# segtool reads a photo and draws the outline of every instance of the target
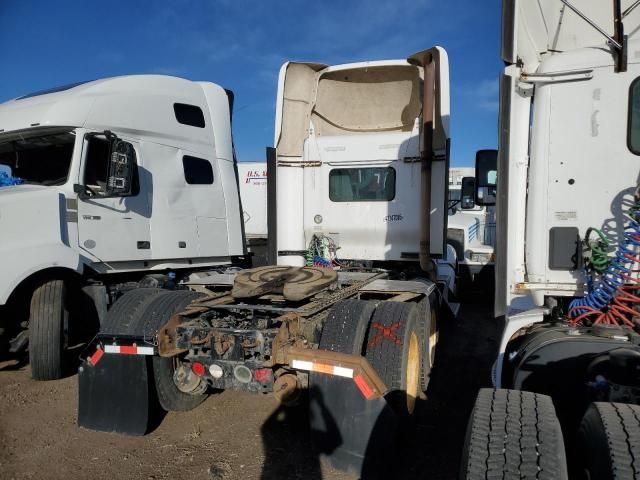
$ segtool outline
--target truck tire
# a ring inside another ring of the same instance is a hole
[[[567,480],[568,476],[562,432],[550,397],[535,393],[501,389],[481,389],[478,396],[468,424],[461,465],[460,480],[470,480],[494,478],[513,479]]]
[[[384,398],[366,400],[351,378],[347,378],[311,372],[309,380],[309,413],[312,444],[322,461],[327,463],[336,469],[354,473],[363,478],[374,478],[368,472],[373,469],[372,464],[383,458],[374,447],[372,452],[372,438],[378,440],[373,446],[391,449],[396,436],[393,430],[393,417],[389,415],[388,406]],[[319,345],[319,349],[350,354],[361,355],[368,327],[376,307],[375,302],[351,299],[336,302],[329,312],[323,327]]]
[[[375,303],[361,300],[349,299],[337,303],[329,312],[323,328],[319,346],[320,349],[352,354],[362,355],[364,342],[369,323],[375,309]]]
[[[422,345],[422,357],[420,377],[421,388],[422,392],[426,392],[428,388],[431,372],[434,366],[437,344],[439,337],[438,310],[434,299],[429,298],[423,300],[418,304],[419,314],[419,319],[418,326],[420,334],[420,341]]]
[[[48,280],[37,286],[31,297],[29,327],[29,356],[32,378],[36,380],[53,380],[61,378],[64,373],[64,363],[65,345],[64,330],[69,318],[69,312],[66,305],[66,286],[63,280]]]
[[[618,403],[596,402],[589,406],[582,420],[578,433],[577,441],[582,478],[603,480],[640,479],[640,406]]]
[[[107,432],[117,432],[132,435],[143,435],[155,426],[162,416],[154,385],[150,358],[146,356],[107,354],[97,363],[82,362],[78,372],[78,424],[85,428]],[[110,336],[118,338],[137,335],[137,324],[144,315],[144,311],[157,297],[166,293],[159,289],[147,288],[132,289],[123,294],[106,314],[101,331],[101,336],[105,344],[111,343]]]
[[[416,303],[391,302],[379,302],[370,324],[365,349],[365,356],[375,370],[386,385],[389,391],[386,397],[389,403],[399,416],[410,416],[414,412],[416,400],[420,394],[422,385],[421,378],[423,370],[423,344],[421,340],[424,336],[421,332],[418,324],[420,311]]]
[[[157,356],[153,356],[151,360],[155,385],[159,402],[163,409],[170,411],[188,411],[197,407],[209,396],[205,393],[199,394],[188,394],[179,390],[174,381],[175,368],[181,363],[178,357],[169,358]],[[203,294],[189,291],[172,291],[155,298],[153,302],[148,306],[141,321],[137,327],[140,333],[149,338],[176,313],[180,312],[195,299]]]
[[[138,288],[127,292],[115,302],[106,315],[101,330],[102,334],[112,335],[126,334],[135,335],[135,324],[143,311],[156,296],[164,292],[160,289],[152,288]]]

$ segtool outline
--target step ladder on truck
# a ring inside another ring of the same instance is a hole
[[[311,63],[287,62],[280,70],[275,129],[275,148],[268,149],[268,201],[271,265],[248,270],[193,275],[176,290],[136,289],[123,296],[109,312],[102,328],[83,356],[79,377],[79,425],[87,428],[141,435],[150,429],[153,403],[168,411],[195,409],[215,388],[274,394],[284,405],[295,404],[308,395],[313,442],[320,453],[338,468],[369,476],[385,471],[383,451],[393,447],[399,428],[412,420],[418,400],[427,388],[438,337],[438,322],[455,308],[447,302],[455,283],[455,250],[446,244],[449,99],[448,62],[445,50],[435,46],[403,60],[368,62],[334,66]],[[224,137],[216,136],[217,144],[231,145],[231,134],[227,124]],[[234,186],[225,195],[238,195]]]
[[[639,49],[640,1],[548,1],[504,0],[503,9],[502,56],[506,66],[500,80],[499,153],[497,163],[480,156],[476,167],[478,195],[484,201],[497,198],[496,284],[495,314],[506,321],[493,373],[494,390],[480,391],[469,424],[461,468],[461,478],[578,478],[605,479],[640,478],[640,276],[640,165],[640,66],[637,53]]]

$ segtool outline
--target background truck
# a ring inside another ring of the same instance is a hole
[[[138,284],[146,275],[143,285],[156,286],[173,283],[165,274],[172,271],[172,279],[179,282],[184,272],[230,264],[244,253],[236,173],[230,137],[229,94],[214,84],[161,76],[129,76],[76,84],[31,94],[0,104],[0,163],[4,180],[0,185],[0,254],[3,263],[0,284],[0,310],[2,333],[14,352],[25,348],[28,343],[32,374],[35,379],[55,379],[63,374],[65,349],[93,337],[109,305],[121,292]]]
[[[480,205],[475,202],[475,169],[471,167],[458,167],[449,169],[449,213],[447,235],[448,242],[455,247],[458,263],[458,276],[457,289],[463,296],[471,290],[492,295],[494,281],[495,213],[495,207]],[[496,151],[484,151],[494,154]]]
[[[500,81],[499,164],[479,155],[476,167],[477,196],[483,204],[497,193],[496,294],[494,312],[506,322],[493,374],[496,390],[481,390],[470,421],[461,471],[463,478],[589,478],[593,479],[640,478],[640,349],[639,320],[640,200],[638,155],[640,151],[640,66],[638,62],[640,2],[551,0],[542,2],[504,0],[503,9],[502,57],[507,65]]]
[[[155,402],[165,410],[186,410],[196,407],[214,390],[231,389],[274,394],[286,406],[309,396],[311,430],[316,448],[336,466],[370,477],[390,467],[383,452],[393,448],[400,425],[413,418],[417,401],[426,389],[438,339],[438,320],[448,311],[446,299],[454,278],[454,260],[446,242],[449,96],[447,52],[437,47],[412,55],[408,60],[369,62],[335,66],[289,62],[280,71],[276,113],[275,148],[269,150],[269,217],[270,247],[279,265],[192,277],[173,291],[140,288],[125,294],[110,310],[100,332],[86,351],[79,375],[79,425],[98,430],[143,434],[151,428]]]

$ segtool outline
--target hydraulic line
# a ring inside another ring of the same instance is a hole
[[[640,304],[640,281],[637,276],[638,270],[633,270],[640,262],[640,189],[636,188],[634,195],[633,203],[625,216],[626,222],[622,238],[613,257],[609,258],[606,253],[608,242],[602,232],[595,229],[588,229],[586,241],[589,245],[589,236],[594,230],[601,239],[594,244],[590,244],[592,252],[591,269],[588,294],[584,297],[575,299],[569,304],[569,316],[571,323],[575,325],[588,319],[594,324],[624,325],[633,326],[632,318],[640,316],[640,313],[633,307]]]
[[[319,233],[313,235],[306,253],[306,266],[312,266],[331,269],[342,266],[341,265],[337,257],[337,251],[338,247],[332,237]]]
[[[588,268],[602,275],[608,268],[610,261],[608,254],[608,250],[610,245],[608,240],[601,230],[594,228],[589,228],[586,233],[585,238],[585,242],[591,252],[591,256],[588,263]],[[595,241],[591,241],[590,236],[595,232],[598,237]]]

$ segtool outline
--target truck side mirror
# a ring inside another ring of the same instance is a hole
[[[131,195],[132,191],[132,179],[135,166],[135,150],[131,144],[116,138],[111,141],[111,155],[109,161],[109,167],[106,187],[105,188],[107,196],[124,196]]]
[[[463,210],[469,210],[475,208],[476,182],[474,177],[462,177],[461,187],[460,208]]]
[[[482,206],[490,206],[495,205],[496,199],[497,177],[497,160],[498,150],[480,150],[476,152],[476,159],[475,168],[476,172],[475,183],[475,204]]]

